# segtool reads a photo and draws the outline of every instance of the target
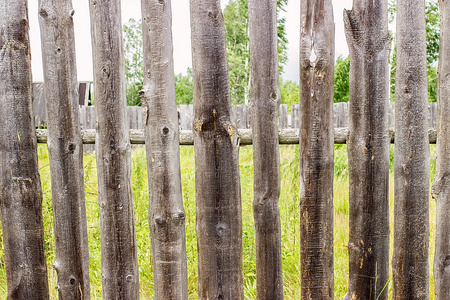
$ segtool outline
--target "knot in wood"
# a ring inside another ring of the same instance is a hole
[[[72,286],[76,285],[77,281],[75,277],[73,276],[71,276],[69,280],[69,284]]]
[[[221,237],[223,237],[226,233],[226,228],[225,224],[218,224],[216,227],[216,231],[218,236]]]
[[[277,93],[274,91],[273,90],[270,94],[270,98],[272,101],[276,101],[278,100]]]
[[[161,134],[164,136],[168,136],[170,132],[170,130],[167,126],[163,126],[161,130]]]
[[[39,15],[43,18],[47,18],[48,16],[48,12],[43,8],[42,7],[39,11]]]

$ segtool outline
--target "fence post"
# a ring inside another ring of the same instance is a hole
[[[150,197],[149,198],[149,222],[152,246],[154,273],[155,299],[159,300],[174,299],[188,299],[185,229],[185,215],[182,198],[179,147],[179,135],[178,114],[176,106],[174,78],[171,8],[171,1],[147,0],[141,0],[143,27],[144,63],[145,75],[143,89],[140,94],[145,114],[144,119]]]
[[[133,203],[132,195],[130,146],[126,105],[124,59],[123,52],[122,29],[120,9],[120,0],[99,1],[95,0],[90,0],[91,29],[94,67],[95,105],[97,120],[96,153],[97,157],[98,183],[100,214],[101,247],[102,263],[102,287],[103,299],[127,299],[131,300],[139,298],[139,279]]]
[[[334,126],[333,117],[334,73],[334,25],[333,12],[331,0],[309,0],[301,2],[300,70],[300,151],[300,234],[301,256],[301,291],[302,299],[334,299],[333,235],[333,189],[334,167]]]
[[[429,229],[429,171],[430,163],[428,129],[430,128],[428,99],[425,16],[425,3],[421,0],[397,0],[397,66],[395,90],[395,134],[394,169],[395,200],[394,219],[394,248],[392,265],[393,273],[393,299],[429,299],[429,269],[428,265]]]
[[[40,0],[39,7],[44,77],[45,81],[44,90],[47,108],[48,148],[50,159],[51,183],[56,257],[53,265],[58,274],[58,284],[57,288],[60,299],[90,299],[89,266],[89,257],[83,167],[83,147],[80,128],[78,86],[76,68],[72,1]]]
[[[231,107],[228,70],[226,58],[225,27],[219,0],[190,0],[193,64],[194,104],[194,142],[196,171],[195,184],[197,207],[197,226],[199,285],[199,299],[228,299],[239,300],[243,299],[242,248],[242,219],[238,156],[239,139],[237,129],[230,121]]]
[[[386,300],[388,293],[387,285],[389,277],[389,202],[388,198],[389,182],[389,149],[390,145],[388,129],[389,50],[391,41],[388,31],[388,0],[371,1],[363,0],[353,0],[353,10],[344,11],[344,22],[350,57],[350,99],[348,153],[349,167],[349,261],[349,289],[344,299],[371,299]]]
[[[438,74],[438,135],[436,153],[437,157],[436,166],[436,171],[432,189],[432,193],[437,205],[436,209],[437,213],[436,226],[436,243],[434,263],[435,290],[436,300],[441,300],[450,299],[450,274],[448,271],[450,263],[450,219],[448,213],[450,209],[450,162],[449,158],[450,140],[450,77],[446,74],[450,74],[450,3],[447,1],[440,0],[441,31],[439,57]]]
[[[0,184],[1,194],[0,199],[2,232],[3,236],[8,295],[7,299],[34,299],[43,300],[48,299],[48,290],[47,271],[44,247],[44,232],[42,214],[42,193],[39,173],[35,128],[32,111],[31,59],[30,54],[28,25],[28,6],[26,0],[11,1],[7,0],[0,0],[0,105]]]
[[[252,111],[253,157],[254,171],[254,190],[253,209],[255,226],[256,254],[256,277],[257,299],[266,300],[283,299],[282,257],[281,252],[281,231],[279,205],[280,187],[280,165],[278,135],[278,112],[280,101],[278,56],[277,37],[277,0],[248,0],[249,22],[249,31],[251,80],[250,85],[250,104]]]

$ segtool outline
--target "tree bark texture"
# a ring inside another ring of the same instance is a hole
[[[97,132],[96,145],[100,215],[102,267],[102,290],[104,299],[139,299],[139,287],[136,238],[135,230],[131,180],[131,164],[129,134],[126,113],[125,77],[120,6],[120,0],[90,0],[91,23],[94,63],[95,106],[97,117]]]
[[[48,299],[48,286],[46,261],[44,249],[44,236],[42,212],[42,192],[38,164],[37,147],[32,108],[32,92],[31,63],[27,13],[28,7],[26,0],[12,1],[0,0],[0,178],[0,203],[7,283],[7,297],[12,300],[19,299]]]
[[[155,299],[188,299],[185,230],[185,215],[182,198],[179,147],[179,129],[175,93],[173,56],[171,0],[141,0],[143,21],[145,74],[143,90],[141,95],[144,111],[144,116],[150,197],[149,206],[149,220],[151,235],[154,271]]]
[[[45,85],[44,90],[47,106],[48,147],[50,162],[56,257],[53,265],[57,272],[59,299],[90,299],[89,268],[89,256],[84,186],[83,151],[79,118],[78,82],[77,81],[74,30],[72,17],[74,13],[71,1],[39,0],[39,9]]]
[[[440,0],[441,28],[438,74],[438,133],[436,151],[437,158],[436,165],[436,171],[432,189],[432,194],[437,203],[436,236],[436,243],[434,263],[435,293],[435,299],[438,300],[450,299],[450,219],[448,215],[450,208],[450,101],[450,3],[447,1]]]
[[[301,2],[300,70],[300,189],[301,193],[300,198],[301,286],[302,299],[334,299],[333,235],[333,194],[334,160],[333,101],[334,87],[334,25],[333,12],[331,0],[310,0]]]
[[[199,285],[199,299],[213,299],[236,300],[243,299],[241,198],[238,159],[238,151],[239,141],[236,127],[231,123],[230,116],[231,109],[228,70],[226,54],[224,22],[219,0],[190,0],[192,41],[194,96],[194,140],[196,175],[197,226]]]
[[[254,193],[253,208],[255,225],[256,251],[256,267],[257,299],[268,300],[283,299],[283,289],[281,243],[281,231],[279,206],[280,184],[280,172],[278,130],[278,110],[280,101],[277,32],[277,0],[248,0],[249,17],[250,57],[251,78],[250,97],[252,113],[254,178]]]
[[[429,275],[428,258],[429,236],[429,162],[428,123],[428,109],[426,43],[425,20],[425,4],[423,0],[397,0],[397,66],[395,96],[395,130],[396,134],[394,164],[395,188],[394,234],[393,273],[393,299],[429,299]]]
[[[353,10],[344,11],[344,22],[350,57],[350,101],[348,151],[349,161],[349,183],[350,187],[349,198],[349,289],[344,299],[387,299],[388,291],[387,287],[389,266],[389,203],[388,199],[389,161],[389,153],[390,141],[388,127],[389,61],[390,38],[388,32],[387,0],[353,0]]]

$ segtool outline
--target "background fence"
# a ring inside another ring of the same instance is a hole
[[[80,120],[82,129],[95,129],[96,119],[94,106],[89,105],[91,100],[90,93],[91,92],[90,83],[84,82],[80,82],[79,86],[80,112]],[[45,100],[43,93],[43,84],[39,83],[34,83],[33,87],[35,122],[37,128],[45,128],[47,118]],[[291,105],[290,112],[287,104],[281,104],[279,112],[279,129],[292,128],[299,128],[299,105],[295,104]],[[250,107],[245,105],[232,105],[232,119],[239,129],[251,129],[251,116]],[[344,128],[348,127],[349,111],[349,103],[344,102],[334,103],[334,128]],[[193,105],[179,105],[178,110],[180,130],[192,130],[193,116]],[[142,117],[142,107],[138,106],[128,106],[128,111],[129,129],[144,129]],[[437,102],[431,102],[428,104],[429,118],[428,124],[430,128],[436,128],[437,124]],[[395,103],[390,102],[389,105],[389,127],[393,128],[395,124],[394,116],[395,112]]]

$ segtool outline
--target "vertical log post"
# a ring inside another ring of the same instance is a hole
[[[344,22],[350,57],[350,100],[348,150],[349,162],[349,183],[350,187],[349,198],[349,289],[344,299],[387,299],[388,291],[387,286],[389,275],[389,202],[388,198],[389,160],[389,150],[390,144],[388,130],[389,61],[390,38],[388,32],[387,0],[353,0],[353,10],[344,11]]]
[[[300,197],[301,273],[301,291],[302,299],[334,299],[333,237],[333,189],[334,167],[334,145],[333,106],[334,84],[334,20],[331,0],[309,0],[301,2],[300,72],[300,189],[301,193]]]
[[[47,271],[44,247],[44,235],[42,213],[42,194],[38,163],[37,148],[32,109],[32,92],[31,63],[28,25],[28,5],[26,0],[11,1],[7,0],[0,0],[0,156],[0,198],[1,218],[5,257],[8,299],[48,299],[48,290]]]
[[[394,165],[395,187],[394,234],[393,273],[393,299],[429,299],[429,275],[428,258],[429,236],[429,144],[428,134],[429,124],[428,118],[427,67],[426,53],[425,4],[423,0],[397,0],[397,67],[395,93],[395,146]]]
[[[434,263],[435,291],[435,300],[442,300],[450,299],[450,219],[448,213],[450,209],[450,107],[450,4],[448,1],[440,0],[441,28],[438,74],[438,131],[436,155],[437,155],[436,167],[436,171],[432,189],[432,194],[437,203],[436,236],[436,245]]]
[[[249,20],[250,58],[251,77],[250,90],[250,103],[252,111],[254,182],[254,193],[253,208],[255,224],[256,250],[256,265],[257,299],[275,300],[283,298],[282,260],[281,251],[281,231],[279,206],[280,184],[280,170],[278,132],[278,111],[280,100],[277,33],[277,0],[248,0]]]
[[[154,270],[155,299],[188,299],[185,230],[185,216],[182,199],[179,142],[178,116],[175,95],[173,55],[171,0],[141,0],[142,10],[144,49],[145,74],[143,90],[140,92],[144,111],[145,136],[146,144],[150,197],[149,206],[149,221],[151,234]]]
[[[90,0],[91,25],[94,60],[94,68],[95,106],[97,117],[97,130],[96,145],[100,215],[102,267],[102,290],[104,299],[139,299],[137,252],[131,180],[131,165],[128,123],[126,108],[125,77],[120,6],[120,0]]]
[[[45,86],[44,90],[47,108],[48,146],[50,162],[56,257],[53,265],[57,272],[58,278],[58,284],[57,288],[60,299],[90,299],[89,270],[89,256],[84,186],[83,151],[79,118],[79,103],[76,64],[72,1],[39,0],[39,9]]]
[[[194,144],[196,169],[195,184],[197,207],[197,229],[199,281],[199,299],[229,299],[238,300],[243,299],[242,251],[242,220],[238,154],[239,142],[237,128],[230,122],[231,107],[228,71],[226,56],[224,22],[219,0],[190,0],[192,42],[194,97]]]

